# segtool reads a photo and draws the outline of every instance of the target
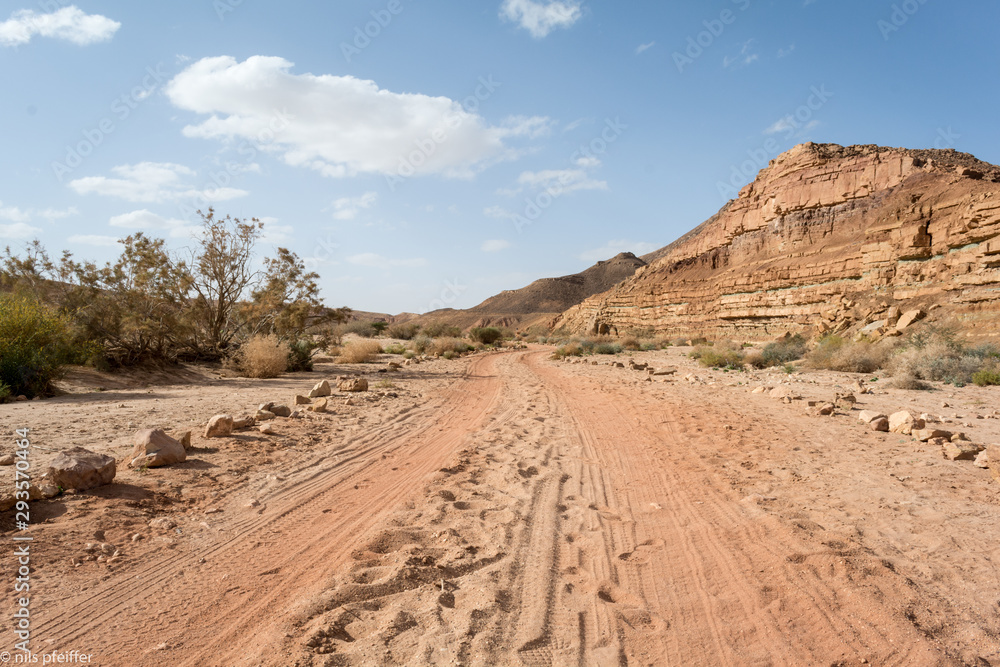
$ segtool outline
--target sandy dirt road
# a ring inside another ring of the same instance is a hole
[[[653,391],[638,382],[618,382],[608,369],[566,367],[547,360],[548,352],[536,350],[474,357],[462,375],[431,400],[356,434],[290,469],[257,511],[227,514],[185,549],[155,550],[121,577],[105,577],[39,611],[34,631],[52,648],[91,647],[104,665],[518,665],[980,665],[967,656],[997,652],[990,628],[980,628],[957,650],[914,620],[914,604],[954,614],[955,605],[916,591],[913,580],[879,553],[879,543],[860,545],[765,508],[767,498],[747,496],[739,481],[714,459],[720,451],[759,451],[762,465],[799,451],[787,425],[747,404],[744,393],[706,402],[697,392]],[[787,451],[766,453],[761,443],[780,433]],[[754,426],[735,430],[726,423],[735,419]]]

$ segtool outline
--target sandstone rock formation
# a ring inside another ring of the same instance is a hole
[[[658,258],[616,287],[569,309],[553,323],[554,328],[577,333],[624,333],[629,330],[651,330],[667,334],[764,338],[790,331],[840,331],[882,320],[885,334],[916,321],[938,304],[934,317],[952,316],[984,333],[998,333],[1000,319],[1000,168],[952,150],[917,150],[808,143],[780,155],[715,216],[658,253]]]

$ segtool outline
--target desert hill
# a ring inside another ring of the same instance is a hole
[[[803,329],[818,331],[845,330],[874,321],[891,308],[935,310],[934,317],[988,335],[1000,334],[1000,168],[954,150],[924,150],[808,143],[780,155],[716,215],[670,245],[649,255],[653,261],[617,286],[567,310],[554,324],[560,330],[582,333],[652,330],[660,333],[760,338]]]
[[[462,327],[479,326],[528,327],[533,324],[550,321],[561,313],[591,296],[608,290],[632,275],[647,263],[630,252],[623,252],[608,260],[600,261],[580,273],[553,278],[540,279],[520,289],[504,291],[467,310],[444,309],[432,312],[420,317],[417,321],[442,321]]]

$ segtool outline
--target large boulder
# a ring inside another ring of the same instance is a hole
[[[135,444],[128,467],[145,467],[149,468],[165,466],[185,461],[187,454],[182,444],[159,429],[148,429],[137,433],[135,440]]]
[[[112,457],[95,453],[80,447],[75,447],[60,453],[52,462],[48,470],[48,479],[54,484],[65,489],[86,490],[109,484],[114,480],[116,473],[116,460]]]
[[[209,420],[204,433],[204,438],[221,437],[226,437],[232,434],[234,427],[234,420],[232,416],[228,415],[216,415]]]
[[[905,312],[900,318],[896,325],[896,329],[900,331],[904,330],[915,322],[920,320],[927,316],[925,311],[918,309]]]
[[[330,384],[327,380],[323,380],[315,385],[308,395],[309,398],[315,398],[331,396],[332,394],[332,389]]]
[[[891,432],[905,435],[909,435],[915,430],[919,430],[924,428],[925,424],[924,420],[914,416],[908,411],[903,410],[895,413],[889,416],[889,427]]]
[[[364,378],[346,378],[338,382],[338,390],[342,392],[365,392],[369,390],[368,381]]]

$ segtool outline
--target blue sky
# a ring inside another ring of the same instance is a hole
[[[169,3],[42,0],[34,4],[8,2],[0,13],[0,128],[0,244],[17,248],[36,236],[54,254],[68,249],[78,257],[106,261],[117,254],[114,240],[139,230],[168,239],[179,254],[189,245],[199,208],[265,221],[264,254],[275,244],[291,248],[319,273],[326,303],[391,313],[471,306],[501,290],[521,287],[537,278],[576,272],[626,249],[640,254],[663,246],[709,217],[775,155],[804,141],[959,149],[1000,164],[998,5],[991,2],[844,0],[653,2],[494,0],[470,3],[399,0],[282,4],[248,0],[176,0]]]

